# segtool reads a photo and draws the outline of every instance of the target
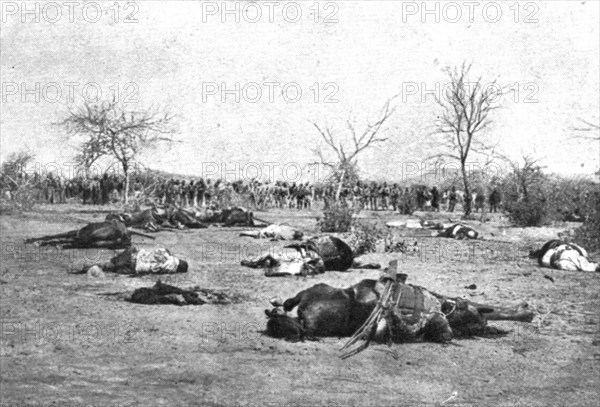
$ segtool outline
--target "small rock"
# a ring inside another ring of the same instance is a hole
[[[549,280],[554,283],[555,279],[554,281],[554,278],[548,275],[544,275],[544,279],[545,278]]]
[[[468,286],[465,286],[466,289],[470,289],[472,290],[477,289],[477,288],[476,284],[472,284]]]

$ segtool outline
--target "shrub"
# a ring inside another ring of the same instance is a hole
[[[359,256],[368,253],[376,252],[378,243],[382,238],[382,233],[378,225],[371,223],[363,223],[359,221],[355,221],[352,227],[352,234],[350,238],[352,242],[353,251],[355,256]]]
[[[549,223],[548,208],[547,200],[542,196],[537,195],[521,201],[516,201],[505,204],[505,209],[511,222],[516,225],[525,227],[532,226],[540,226]]]
[[[39,191],[29,186],[21,186],[16,190],[10,191],[11,199],[0,199],[0,213],[5,214],[18,213],[32,210],[36,202]]]
[[[581,178],[572,177],[570,178],[557,178],[551,181],[551,186],[548,191],[552,209],[551,215],[553,219],[565,221],[583,221],[587,216],[592,214],[594,209],[593,197],[594,193],[598,188],[597,184]]]
[[[324,210],[322,218],[318,222],[318,226],[321,232],[330,233],[341,233],[348,232],[351,230],[353,218],[352,219],[353,212],[344,201],[340,202],[333,202]]]
[[[355,256],[360,256],[364,254],[377,252],[382,250],[386,253],[405,253],[408,249],[407,243],[405,238],[392,229],[388,228],[380,222],[373,222],[365,223],[358,221],[354,221],[351,234],[347,238],[348,242],[352,248]]]
[[[594,214],[594,203],[592,197],[598,185],[584,179],[570,178],[562,178],[554,176],[548,176],[540,174],[535,180],[527,185],[526,194],[524,188],[518,188],[512,183],[505,183],[503,193],[504,197],[503,202],[504,208],[512,222],[518,226],[539,226],[549,224],[553,222],[561,222],[587,219]]]
[[[585,213],[583,225],[575,230],[575,241],[592,251],[596,251],[600,250],[600,192],[597,191],[586,200],[586,204],[583,209]]]

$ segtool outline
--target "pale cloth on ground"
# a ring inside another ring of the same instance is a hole
[[[171,254],[166,248],[158,248],[154,249],[139,249],[135,258],[135,273],[175,273],[179,265],[179,259],[171,255]]]
[[[257,238],[271,239],[278,240],[293,240],[298,239],[302,237],[302,232],[288,225],[282,224],[272,224],[260,230],[249,231],[245,231],[240,234],[243,236],[247,236]]]

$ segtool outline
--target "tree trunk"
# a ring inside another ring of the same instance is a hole
[[[338,202],[340,197],[341,191],[345,176],[346,170],[345,168],[342,172],[336,194],[336,202]]]
[[[128,169],[128,165],[125,163],[123,163],[123,168],[125,177],[124,194],[124,204],[128,204],[129,200],[129,194],[130,182]]]
[[[529,182],[526,178],[526,175],[523,175],[522,180],[522,184],[523,200],[526,201],[528,200],[528,191],[527,186]]]
[[[465,191],[464,202],[464,215],[467,216],[471,214],[472,198],[470,192],[468,180],[468,176],[466,171],[465,162],[461,161],[461,169],[463,178],[463,182]]]

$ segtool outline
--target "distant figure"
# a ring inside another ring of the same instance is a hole
[[[387,211],[389,208],[388,198],[390,194],[390,190],[386,182],[384,182],[380,189],[379,194],[381,198],[381,204],[382,210]]]
[[[104,205],[108,204],[110,200],[110,182],[107,173],[104,173],[100,181],[101,197],[101,204]]]
[[[180,195],[179,200],[181,207],[188,207],[189,187],[186,183],[186,181],[182,180],[180,185],[180,189],[179,193]]]
[[[435,212],[439,212],[440,200],[440,194],[436,186],[434,186],[431,191],[431,202],[432,210]]]
[[[411,215],[413,211],[413,204],[412,195],[410,192],[409,188],[407,187],[404,192],[402,202],[403,207],[402,212],[404,214]]]
[[[499,205],[500,205],[502,199],[500,193],[495,187],[489,197],[490,211],[496,213]]]
[[[398,183],[394,183],[391,189],[391,201],[392,207],[394,212],[398,210],[400,205],[399,201],[401,194],[401,188],[396,184]]]
[[[481,191],[478,191],[475,198],[475,212],[478,212],[479,209],[481,209],[483,213],[485,201],[485,193]]]
[[[418,187],[415,192],[416,193],[416,197],[417,207],[420,212],[424,209],[425,201],[426,201],[425,196],[424,189],[423,191],[422,187]]]
[[[424,210],[429,211],[433,210],[432,209],[432,205],[431,200],[432,200],[432,196],[427,186],[423,186],[422,189]]]
[[[457,198],[456,187],[453,186],[451,190],[448,198],[449,202],[449,206],[448,211],[450,212],[454,212],[455,206],[457,202]]]

